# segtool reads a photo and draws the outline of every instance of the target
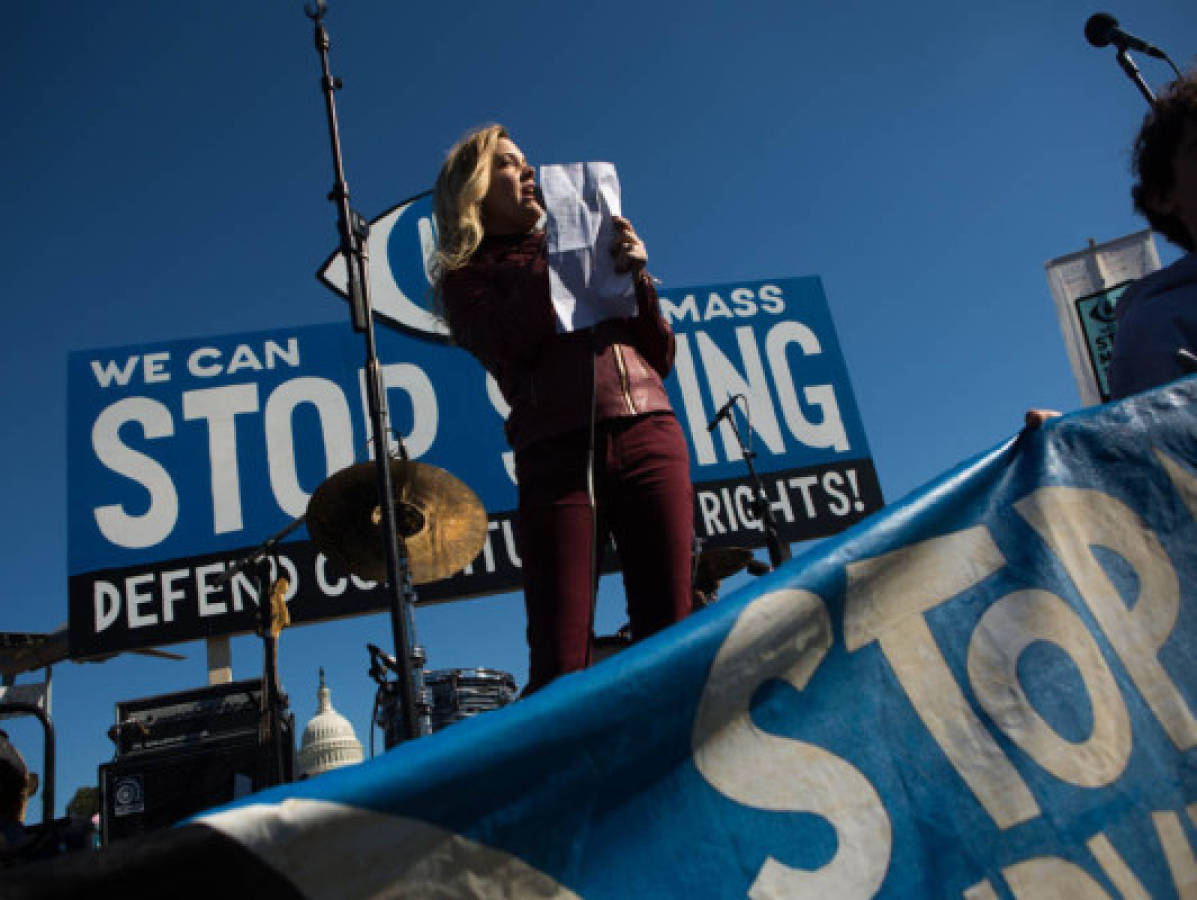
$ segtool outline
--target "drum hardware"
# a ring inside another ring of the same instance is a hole
[[[401,685],[398,680],[400,665],[397,659],[374,644],[368,642],[366,646],[370,657],[368,675],[377,685],[371,718],[370,739],[370,757],[374,756],[375,724],[384,729],[384,749],[389,749],[407,739],[403,726]],[[417,718],[420,723],[421,735],[431,733],[431,695],[424,682],[423,669],[426,662],[426,653],[422,646],[417,645],[411,648],[410,656],[413,679],[419,686],[416,691],[417,703]]]

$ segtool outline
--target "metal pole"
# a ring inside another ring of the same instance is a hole
[[[413,662],[414,630],[411,613],[414,597],[406,548],[398,533],[390,467],[388,418],[377,355],[368,276],[367,228],[363,219],[350,209],[348,187],[344,173],[334,95],[342,83],[331,74],[329,60],[330,39],[322,21],[327,8],[323,0],[317,0],[316,6],[305,5],[305,11],[315,24],[315,46],[321,60],[322,81],[335,174],[331,198],[337,207],[341,249],[347,264],[352,322],[354,329],[364,334],[367,394],[378,475],[378,484],[393,640],[399,665],[397,675],[403,709],[405,736],[410,740],[426,732],[422,726],[422,675]],[[406,460],[406,453],[400,440],[400,453]]]
[[[781,563],[792,559],[788,542],[782,543],[772,512],[771,506],[752,461],[755,453],[747,448],[739,430],[733,410],[727,417],[740,448],[754,486],[756,497],[753,504],[755,512],[761,520],[766,536],[766,544],[772,566],[775,570]],[[740,397],[746,403],[746,398]]]
[[[1144,79],[1135,63],[1125,49],[1120,49],[1116,55],[1117,61],[1125,73],[1133,82],[1150,105],[1155,106],[1155,97]]]

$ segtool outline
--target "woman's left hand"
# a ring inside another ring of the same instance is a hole
[[[636,234],[630,221],[622,216],[613,216],[612,220],[616,231],[616,237],[611,246],[611,253],[614,259],[614,267],[617,272],[632,272],[635,276],[645,268],[647,261],[647,254],[644,244]]]

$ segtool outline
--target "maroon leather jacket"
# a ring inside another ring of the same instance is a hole
[[[453,340],[473,354],[494,377],[511,411],[505,426],[508,442],[517,452],[537,441],[588,426],[591,401],[592,358],[594,362],[596,421],[672,410],[661,380],[672,367],[675,343],[673,334],[661,314],[655,290],[649,277],[642,275],[636,281],[637,317],[605,321],[590,329],[558,334],[551,302],[545,234],[538,232],[525,235],[486,237],[465,267],[446,273],[442,283],[443,301]]]

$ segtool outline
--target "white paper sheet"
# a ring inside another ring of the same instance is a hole
[[[629,273],[616,274],[610,249],[616,234],[611,216],[620,215],[620,188],[615,166],[605,161],[541,166],[540,181],[546,208],[546,235],[552,299],[560,331],[567,332],[585,328],[610,318],[635,316],[637,311],[633,284]]]

